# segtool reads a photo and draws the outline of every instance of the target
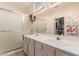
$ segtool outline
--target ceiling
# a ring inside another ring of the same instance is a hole
[[[24,14],[29,14],[33,13],[33,4],[35,4],[35,2],[0,2],[0,8],[3,8],[16,11],[20,12]],[[42,13],[45,15],[47,14]],[[52,4],[53,4],[53,3],[52,2]],[[52,10],[53,10],[53,9],[52,8]],[[46,13],[46,12],[45,11],[45,13]],[[51,12],[50,11],[50,13],[51,13]],[[41,14],[41,16],[42,16],[42,15]]]
[[[0,2],[0,8],[3,8],[12,10],[20,12],[26,14],[30,12],[31,11],[29,11],[31,7],[32,9],[33,3],[33,2]]]
[[[29,8],[27,7],[29,6],[34,2],[11,2],[13,3],[9,3],[15,5],[19,7]]]

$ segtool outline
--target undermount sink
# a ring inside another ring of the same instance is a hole
[[[71,42],[66,40],[55,40],[52,39],[48,40],[49,42],[54,44],[59,45],[66,46],[71,45]]]
[[[66,46],[71,45],[71,42],[70,42],[66,40],[56,40],[58,41],[60,45],[65,45]],[[58,43],[57,42],[57,44],[58,44]]]
[[[50,38],[46,37],[40,37],[39,36],[40,40],[48,41],[46,42],[52,43],[56,45],[66,46],[71,45],[71,42],[68,40],[59,38],[61,39],[58,40],[56,39],[57,37]]]
[[[72,41],[66,40],[62,39],[64,40],[60,39],[62,40],[54,40],[50,39],[49,41],[54,44],[57,45],[62,46],[66,47],[65,46],[72,49],[73,48],[74,48],[78,45],[79,45],[78,43],[77,45],[77,43]]]

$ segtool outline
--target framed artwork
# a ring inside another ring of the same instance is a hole
[[[77,31],[76,26],[72,25],[68,25],[66,29],[68,34],[74,34],[72,35],[77,34]]]

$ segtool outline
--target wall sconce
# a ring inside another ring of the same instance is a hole
[[[36,16],[33,16],[31,13],[29,16],[29,20],[31,21],[32,24],[36,19]]]

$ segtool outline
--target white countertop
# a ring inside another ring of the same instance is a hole
[[[79,55],[79,46],[78,48],[79,44],[79,39],[78,41],[79,38],[77,37],[72,37],[64,36],[60,36],[61,40],[56,40],[57,35],[52,35],[42,34],[38,34],[38,36],[35,35],[37,34],[32,34],[34,35],[24,35],[24,37],[28,37],[32,39],[40,42],[46,44],[50,46],[64,51],[70,53],[74,55]]]

